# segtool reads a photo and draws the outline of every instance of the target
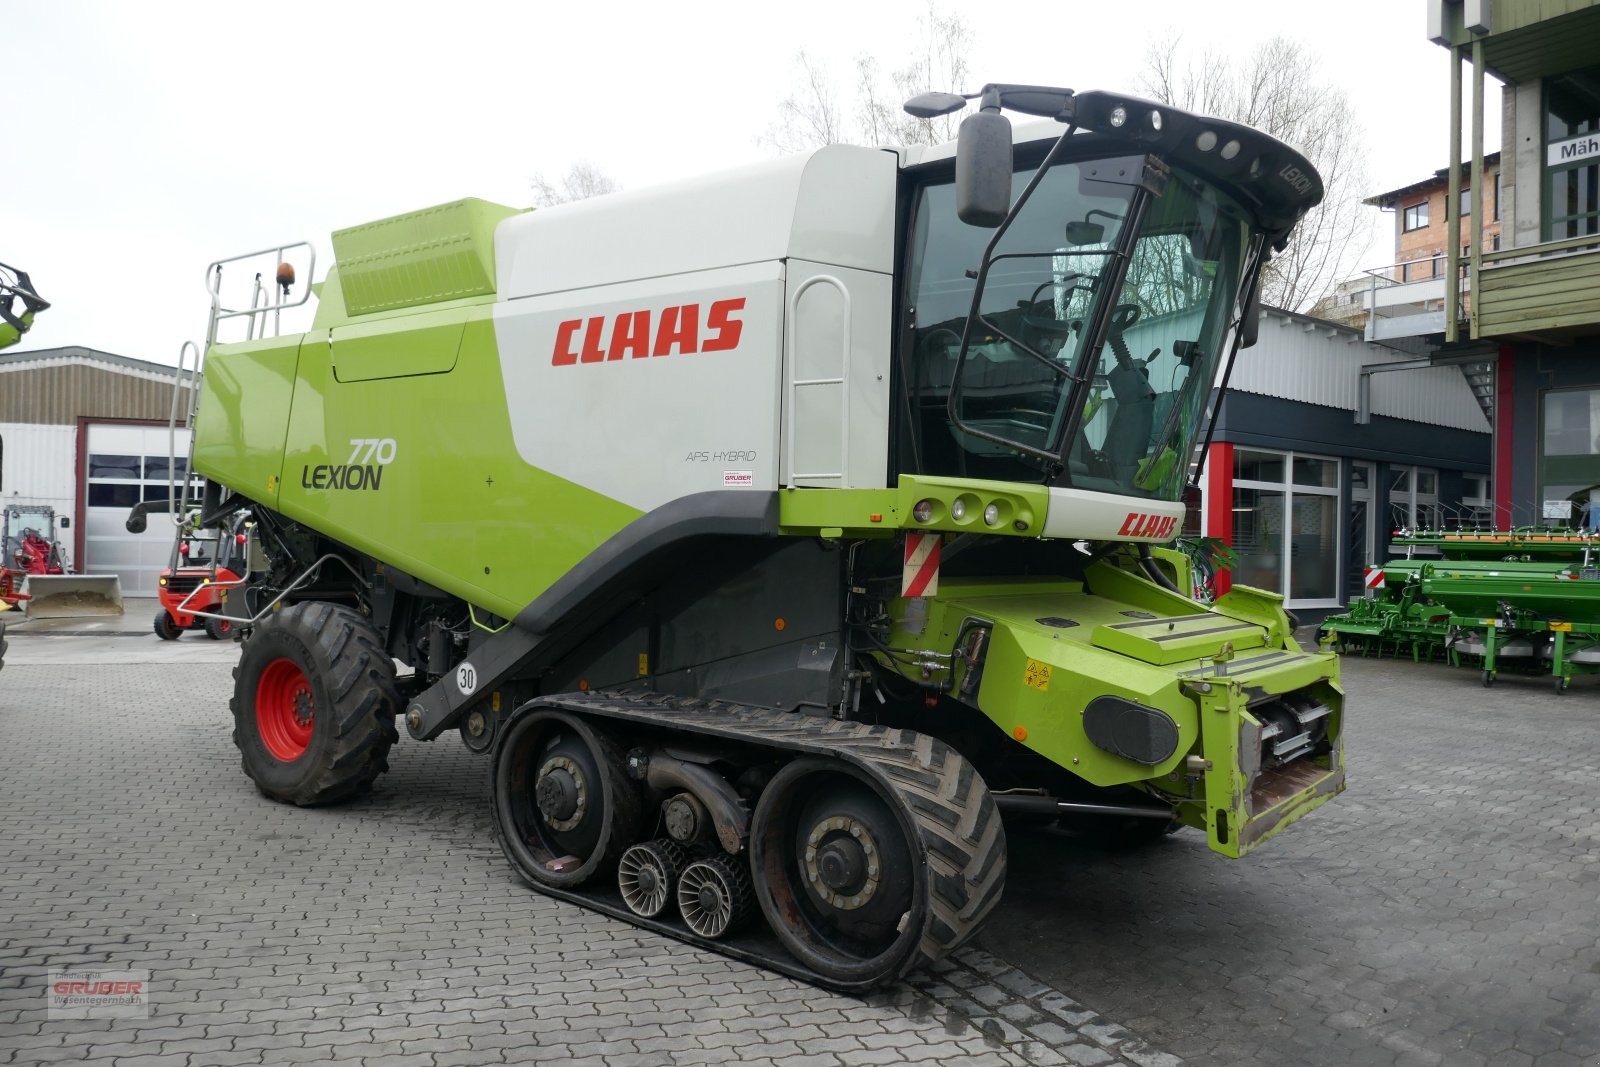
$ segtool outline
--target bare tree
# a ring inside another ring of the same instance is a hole
[[[941,15],[932,1],[919,21],[922,35],[904,64],[886,73],[876,58],[862,55],[854,60],[854,85],[851,91],[840,88],[840,80],[826,63],[803,51],[796,56],[798,91],[778,104],[778,119],[758,140],[783,154],[836,143],[909,145],[941,143],[954,138],[962,113],[928,120],[912,118],[901,110],[904,100],[928,90],[962,91],[969,76],[966,57],[971,47],[971,32],[960,14]]]
[[[534,175],[532,185],[535,207],[548,207],[573,201],[586,199],[619,191],[621,186],[592,163],[585,161],[578,161],[571,166],[558,185],[554,184],[541,173]]]
[[[1139,87],[1146,95],[1187,110],[1240,122],[1270,134],[1302,151],[1322,175],[1326,191],[1324,201],[1301,221],[1284,252],[1275,256],[1263,279],[1263,300],[1275,306],[1299,312],[1313,305],[1341,281],[1358,271],[1371,237],[1359,203],[1369,184],[1361,156],[1364,132],[1354,117],[1345,91],[1318,79],[1316,58],[1300,43],[1279,36],[1262,44],[1247,58],[1206,53],[1185,55],[1176,36],[1151,44]]]

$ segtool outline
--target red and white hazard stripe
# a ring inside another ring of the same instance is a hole
[[[1385,576],[1384,569],[1380,566],[1369,566],[1365,571],[1364,584],[1367,589],[1385,588]]]
[[[901,596],[906,597],[936,596],[938,591],[938,580],[942,539],[939,533],[906,533],[904,561]]]

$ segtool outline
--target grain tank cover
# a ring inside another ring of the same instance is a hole
[[[496,281],[493,238],[496,224],[520,210],[475,198],[469,198],[383,219],[334,232],[332,241],[347,312],[353,316],[495,293]]]

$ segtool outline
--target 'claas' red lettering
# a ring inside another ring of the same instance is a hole
[[[700,303],[669,305],[658,312],[648,309],[562,321],[557,326],[551,362],[554,367],[629,359],[736,350],[742,338],[743,320],[736,315],[746,307],[746,297],[715,300],[706,310],[703,340]]]

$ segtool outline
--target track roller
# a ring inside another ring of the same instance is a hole
[[[688,928],[698,936],[714,940],[737,930],[754,911],[754,898],[749,870],[741,863],[728,857],[717,856],[695,861],[684,868],[678,880],[677,897],[680,912]]]
[[[674,900],[678,880],[688,863],[686,851],[674,841],[658,840],[631,846],[621,857],[618,868],[618,884],[623,901],[633,913],[645,918],[654,918],[663,914]]]

